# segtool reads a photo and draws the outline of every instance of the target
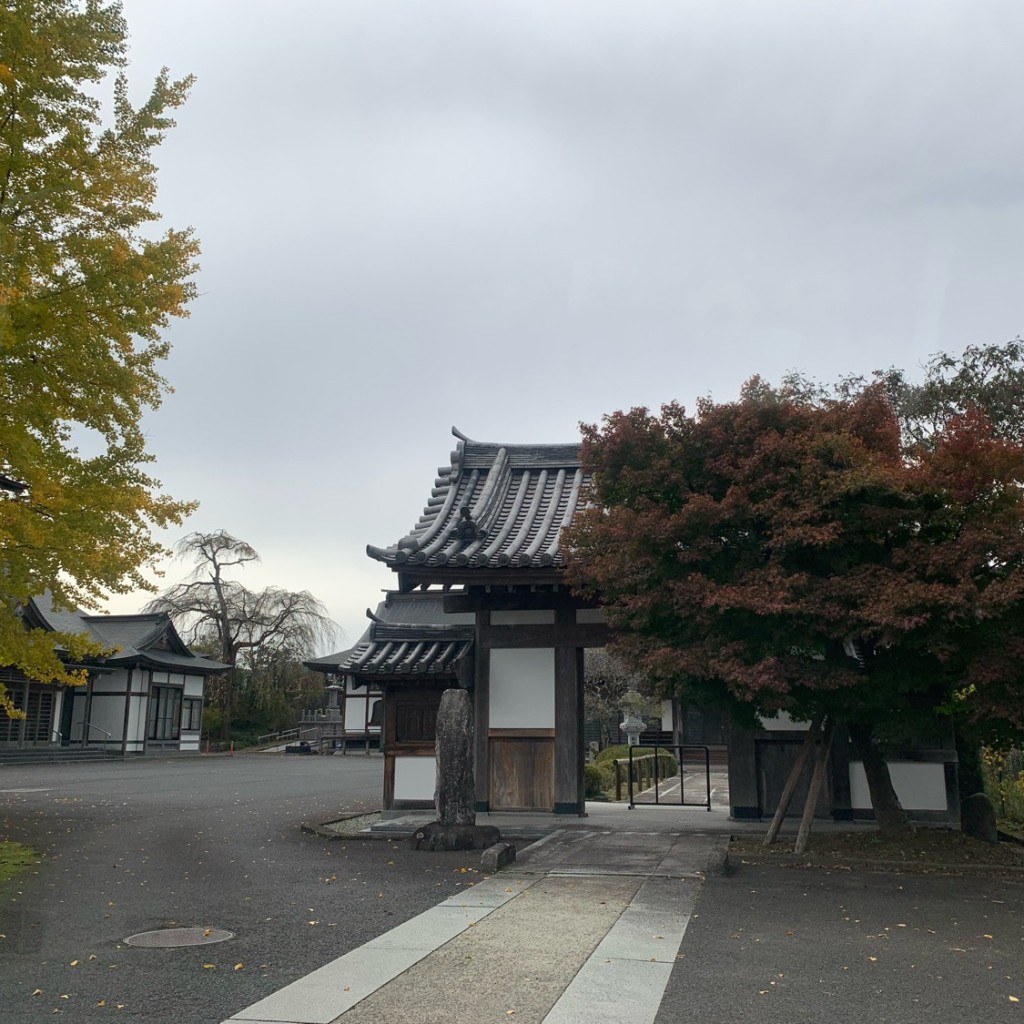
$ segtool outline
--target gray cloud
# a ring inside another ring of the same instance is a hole
[[[228,528],[264,552],[266,580],[319,593],[354,638],[387,575],[365,559],[364,544],[392,542],[411,526],[450,447],[450,424],[482,439],[563,440],[612,409],[707,394],[726,399],[755,371],[772,379],[793,366],[824,378],[894,364],[913,367],[935,350],[1010,338],[1021,330],[1024,139],[1015,86],[1024,7],[1005,2],[702,3],[559,0],[543,3],[245,2],[153,4],[126,0],[138,90],[162,63],[199,81],[161,155],[161,206],[170,224],[194,223],[205,251],[192,319],[174,325],[168,374],[178,389],[148,424],[167,490],[203,500],[190,529]]]

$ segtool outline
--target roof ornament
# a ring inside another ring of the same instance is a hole
[[[469,506],[463,506],[459,509],[461,518],[449,534],[449,540],[458,540],[466,542],[470,542],[481,539],[486,536],[487,530],[477,525],[471,518],[471,510]]]

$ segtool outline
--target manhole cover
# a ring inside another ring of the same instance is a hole
[[[168,928],[139,933],[128,937],[124,940],[126,944],[137,947],[164,948],[206,945],[225,941],[234,937],[234,933],[222,929],[198,927],[183,927],[179,928]]]

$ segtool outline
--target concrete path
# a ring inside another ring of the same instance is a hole
[[[438,1024],[515,1021],[539,1024],[653,1023],[710,858],[722,836],[645,831],[563,830],[547,836],[526,850],[516,866],[462,892],[234,1015],[231,1022],[290,1024]]]

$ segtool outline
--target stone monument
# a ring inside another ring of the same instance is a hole
[[[473,762],[474,725],[472,700],[468,690],[452,688],[442,693],[436,727],[436,778],[435,801],[438,814],[437,820],[416,830],[410,841],[411,848],[422,850],[485,850],[499,841],[500,833],[495,826],[476,826]]]

